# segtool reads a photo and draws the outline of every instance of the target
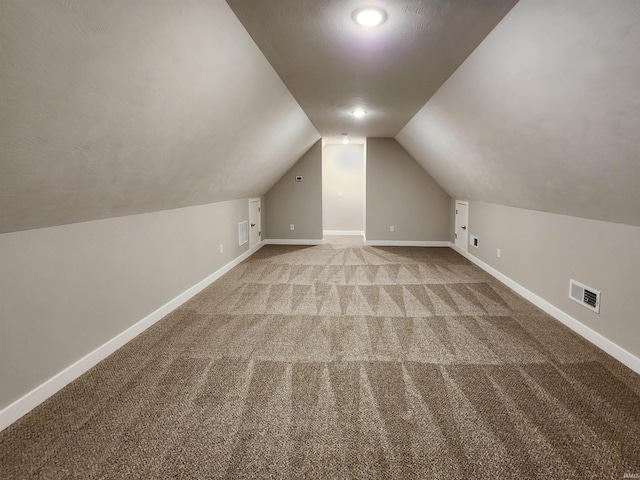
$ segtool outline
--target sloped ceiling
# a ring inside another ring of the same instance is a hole
[[[554,0],[521,0],[484,41],[403,129],[396,138],[453,197],[487,202],[640,226],[640,3],[635,0],[562,2]]]
[[[390,13],[381,30],[364,33],[351,20],[351,12],[363,4],[355,0],[228,0],[279,73],[272,67],[224,0],[130,2],[126,1],[2,0],[0,10],[0,233],[160,210],[262,194],[320,137],[316,128],[326,137],[347,131],[353,136],[392,136],[401,129],[396,138],[452,196],[640,226],[640,62],[636,59],[640,36],[640,7],[636,0],[561,2],[554,0],[522,0],[510,11],[516,0],[374,0]],[[370,112],[361,122],[349,113],[357,104]]]
[[[320,136],[224,0],[129,1],[2,0],[0,8],[0,233],[233,199],[264,193]]]
[[[343,131],[353,137],[394,137],[514,5],[517,0],[326,0],[226,0],[323,137],[339,136]],[[365,29],[352,21],[352,13],[361,6],[373,4],[384,8],[388,15],[387,21],[374,29]],[[358,106],[369,112],[363,119],[356,119],[350,114]]]

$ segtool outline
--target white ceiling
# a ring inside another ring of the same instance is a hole
[[[322,136],[338,136],[345,131],[355,137],[394,137],[515,4],[517,0],[315,0],[311,1],[289,0],[226,0]],[[387,22],[374,29],[363,29],[352,20],[353,10],[371,4],[384,8],[388,15]],[[355,119],[350,112],[356,107],[363,107],[369,113],[362,119]]]

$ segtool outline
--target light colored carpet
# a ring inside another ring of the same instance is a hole
[[[152,478],[281,479],[622,479],[625,474],[640,474],[640,377],[583,340],[448,248],[366,248],[349,239],[336,238],[319,247],[267,246],[11,427],[0,433],[0,476],[4,479],[38,478],[47,479],[148,479]]]

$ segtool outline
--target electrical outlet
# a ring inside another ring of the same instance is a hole
[[[290,224],[290,231],[294,231],[294,224]]]
[[[500,258],[501,256],[501,249],[498,248],[496,252],[497,257]]]
[[[395,230],[395,226],[391,225],[389,228],[389,230],[390,232],[394,232]]]
[[[219,247],[219,253],[223,253],[224,249],[224,245],[222,244],[220,244]]]

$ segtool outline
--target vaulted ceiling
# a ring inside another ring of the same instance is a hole
[[[174,208],[246,197],[266,192],[320,136],[224,0],[179,1],[77,0],[2,0],[0,8],[0,233]]]
[[[636,54],[640,43],[640,9],[636,0],[561,2],[549,0],[465,0],[313,0],[227,0],[132,2],[128,1],[3,0],[0,9],[0,233],[180,207],[263,194],[319,137],[348,132],[354,136],[394,136],[452,196],[640,226],[640,63]],[[385,8],[389,19],[379,28],[365,32],[351,20],[352,11],[366,2]],[[369,114],[358,121],[349,114],[354,107],[363,107]]]
[[[640,40],[640,2],[633,0],[562,2],[551,0],[521,0],[398,135],[397,139],[453,197],[462,198],[574,216],[640,226]]]
[[[272,1],[226,0],[254,40],[323,137],[339,136],[343,132],[356,137],[394,137],[460,65],[513,6],[517,0],[392,0],[369,2],[365,0],[278,0]],[[373,28],[362,27],[352,20],[353,14],[360,6],[375,4],[385,10],[388,19],[381,25]],[[356,119],[351,113],[357,106],[367,111],[366,119]]]

